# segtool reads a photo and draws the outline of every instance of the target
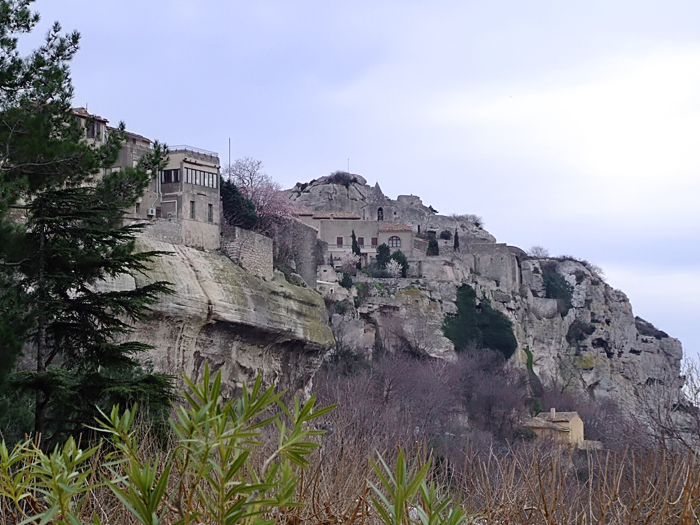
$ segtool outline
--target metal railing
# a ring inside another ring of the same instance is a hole
[[[195,153],[216,157],[218,158],[218,153],[211,151],[186,145],[174,145],[169,147],[170,152],[181,151],[189,151]]]

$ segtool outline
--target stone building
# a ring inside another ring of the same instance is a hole
[[[574,447],[583,448],[585,444],[584,435],[584,424],[577,412],[557,412],[555,408],[551,408],[550,412],[543,412],[525,422],[524,426],[533,430],[538,438],[550,438],[558,442]]]
[[[148,187],[133,209],[127,211],[126,219],[132,221],[167,221],[167,224],[160,224],[153,228],[163,240],[203,249],[218,249],[220,245],[220,202],[219,175],[220,163],[217,153],[185,145],[170,147],[168,164],[162,172],[152,178]],[[152,149],[152,141],[146,137],[126,131],[125,140],[113,170],[136,167],[141,157]],[[117,130],[108,126],[108,120],[102,117],[89,114],[85,108],[76,108],[72,111],[84,126],[87,140],[97,144],[104,143],[108,134]]]
[[[336,265],[343,256],[352,252],[352,235],[354,231],[361,253],[363,267],[369,265],[376,257],[377,247],[382,244],[387,244],[392,252],[400,249],[408,258],[413,255],[414,236],[413,228],[409,225],[381,220],[364,220],[357,214],[350,212],[312,212],[303,210],[298,213],[299,220],[318,231],[318,239],[328,244],[328,253]]]

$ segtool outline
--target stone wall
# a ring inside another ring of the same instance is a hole
[[[318,260],[317,262],[317,229],[296,220],[292,222],[292,251],[297,273],[302,277],[309,287],[316,288]]]
[[[273,243],[272,239],[248,230],[242,229],[238,227],[227,229],[221,241],[221,248],[222,252],[246,270],[255,275],[266,280],[272,280],[273,276]]]
[[[142,236],[152,240],[174,244],[183,244],[182,221],[179,219],[154,219],[149,221],[137,221],[145,224]]]
[[[182,221],[182,239],[180,242],[184,245],[200,249],[211,250],[217,250],[220,246],[220,230],[218,224],[186,219]]]
[[[132,223],[143,223],[145,226],[143,234],[146,238],[161,242],[176,244],[181,244],[199,249],[212,250],[218,249],[220,240],[219,227],[217,224],[207,223],[185,219],[171,218],[167,219],[163,218],[155,218],[147,221],[139,220],[132,221]]]
[[[460,250],[474,256],[475,266],[475,271],[484,276],[497,282],[499,287],[507,291],[518,291],[520,284],[520,270],[517,258],[509,249],[506,244],[486,243],[478,243],[474,244],[468,244]]]

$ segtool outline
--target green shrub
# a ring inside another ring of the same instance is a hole
[[[456,302],[457,314],[447,316],[443,325],[443,333],[454,345],[457,352],[463,351],[473,343],[480,348],[488,348],[501,353],[505,359],[509,359],[517,347],[517,341],[514,335],[511,322],[500,312],[492,308],[488,300],[481,300],[477,310],[476,295],[474,289],[465,284],[458,289]]]
[[[155,449],[145,453],[136,424],[136,409],[120,412],[118,405],[98,423],[96,430],[107,436],[108,444],[82,450],[72,437],[49,453],[40,450],[31,438],[10,449],[0,442],[0,501],[5,519],[12,516],[12,522],[69,524],[98,523],[108,516],[95,508],[96,492],[103,486],[115,496],[109,504],[109,523],[139,523],[146,525],[165,523],[254,523],[249,519],[263,514],[277,515],[298,504],[295,500],[299,480],[298,469],[308,468],[308,455],[321,445],[309,439],[326,433],[314,428],[315,420],[329,413],[334,407],[316,409],[314,396],[302,404],[297,398],[289,408],[282,401],[283,392],[276,393],[273,386],[264,390],[260,376],[234,400],[221,400],[222,380],[220,371],[212,378],[208,362],[204,367],[202,382],[196,385],[186,377],[187,391],[183,392],[184,402],[170,419],[174,448],[166,453]],[[260,439],[264,431],[275,435],[272,440]]]
[[[595,327],[591,324],[583,322],[578,319],[571,323],[567,332],[566,339],[569,345],[573,347],[576,346],[587,337],[595,332]]]
[[[350,289],[353,285],[352,277],[351,276],[348,272],[344,272],[341,280],[339,284],[343,287],[347,289]]]
[[[640,335],[653,337],[659,340],[669,337],[668,334],[658,329],[651,323],[637,316],[635,319],[635,324],[638,331]]]
[[[347,190],[350,184],[357,182],[357,178],[353,176],[349,173],[344,171],[336,171],[331,173],[328,179],[327,178],[327,183],[332,184],[336,184],[344,186]]]
[[[439,237],[439,238],[444,240],[448,240],[452,239],[452,234],[450,230],[444,230],[440,232]]]
[[[545,297],[558,300],[559,310],[562,316],[566,316],[572,306],[573,288],[557,270],[557,264],[554,262],[549,262],[541,265],[544,285],[545,285]]]
[[[426,253],[427,256],[438,256],[439,254],[439,246],[437,241],[438,240],[433,237],[429,237],[428,247]]]
[[[396,250],[391,256],[391,259],[397,261],[401,266],[401,277],[406,279],[408,268],[409,270],[409,264],[407,259],[404,253],[400,250]]]

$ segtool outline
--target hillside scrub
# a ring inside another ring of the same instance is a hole
[[[462,351],[471,345],[475,345],[480,348],[488,348],[500,352],[505,359],[509,359],[517,347],[517,341],[513,332],[512,323],[500,312],[492,308],[488,300],[482,300],[477,306],[476,293],[473,288],[465,284],[458,289],[456,304],[458,313],[446,317],[443,327],[444,335],[453,342],[456,352]]]
[[[151,426],[143,426],[134,409],[122,412],[116,407],[95,425],[105,440],[84,448],[72,439],[46,454],[29,440],[12,448],[0,443],[0,523],[27,523],[224,524],[281,524],[453,525],[484,523],[576,524],[625,524],[630,523],[693,524],[700,510],[700,470],[694,453],[662,452],[656,448],[627,450],[576,451],[545,441],[488,442],[477,429],[455,426],[435,432],[432,424],[449,413],[455,378],[475,368],[472,360],[455,367],[435,362],[419,368],[414,360],[398,360],[351,376],[339,376],[330,369],[319,385],[319,404],[331,399],[342,401],[339,407],[316,408],[314,396],[305,403],[285,398],[285,394],[263,387],[259,377],[230,400],[222,399],[220,373],[212,376],[206,364],[200,384],[188,380],[183,402],[171,418],[171,439],[155,441]],[[495,393],[505,381],[493,380]],[[472,381],[465,377],[457,391]]]
[[[541,265],[543,280],[545,287],[545,297],[558,300],[557,301],[559,311],[564,318],[572,306],[573,288],[558,271],[556,262],[548,262]]]

